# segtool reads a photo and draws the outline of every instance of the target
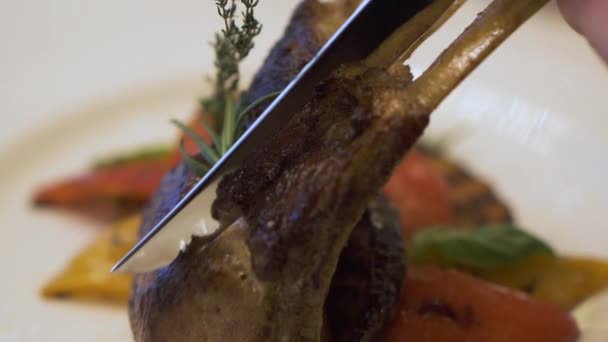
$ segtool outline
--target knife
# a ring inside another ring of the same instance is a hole
[[[364,0],[353,14],[260,116],[229,150],[207,173],[178,203],[168,214],[164,217],[113,267],[112,271],[130,272],[135,273],[152,271],[168,264],[190,243],[192,236],[210,237],[218,233],[219,224],[211,217],[211,205],[215,196],[215,191],[221,176],[238,168],[247,156],[264,145],[267,140],[281,130],[298,111],[311,99],[315,86],[327,78],[333,70],[343,64],[362,60],[369,55],[394,31],[425,8],[433,0]]]

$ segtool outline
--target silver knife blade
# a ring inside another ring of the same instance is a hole
[[[211,217],[211,204],[215,196],[215,185],[222,175],[237,168],[246,157],[256,149],[260,148],[266,141],[287,124],[292,117],[311,99],[315,86],[325,79],[338,67],[346,63],[362,60],[375,50],[384,40],[402,24],[424,9],[433,0],[364,0],[352,15],[252,125],[208,172],[156,226],[145,236],[113,267],[112,271],[133,272],[148,272],[169,264],[190,241],[193,235],[200,236],[208,236],[216,233],[219,225]]]

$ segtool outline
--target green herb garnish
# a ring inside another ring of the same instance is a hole
[[[241,61],[247,57],[254,46],[254,38],[261,32],[262,26],[255,17],[254,9],[258,4],[259,0],[239,0],[245,9],[241,14],[242,18],[241,25],[237,24],[237,0],[215,0],[218,13],[222,19],[224,26],[221,31],[215,34],[215,39],[212,45],[215,51],[215,61],[216,73],[214,83],[214,92],[212,96],[202,101],[203,108],[218,118],[226,111],[226,107],[234,104],[239,87],[240,74],[239,65]]]
[[[412,239],[408,255],[410,262],[417,264],[421,263],[455,267],[473,271],[503,266],[516,263],[531,255],[541,253],[554,254],[550,246],[538,238],[510,224],[485,226],[473,231],[448,227],[444,228],[440,227],[417,232]]]
[[[244,102],[247,94],[239,93],[240,72],[239,65],[249,54],[254,45],[254,38],[261,32],[262,26],[255,17],[254,10],[260,0],[215,0],[217,11],[223,21],[223,27],[220,32],[215,34],[215,39],[212,45],[215,52],[215,62],[216,72],[213,84],[214,90],[211,96],[202,100],[201,104],[206,112],[212,115],[216,127],[210,127],[203,123],[204,127],[211,136],[212,144],[210,145],[194,131],[179,121],[172,121],[197,143],[200,153],[200,158],[194,157],[187,154],[183,147],[183,142],[180,143],[180,150],[185,162],[200,176],[204,175],[233,145],[243,132],[243,119],[246,114],[262,103],[276,96],[281,92],[270,93],[248,105]],[[237,2],[242,5],[244,9],[240,13],[240,23],[238,23]]]

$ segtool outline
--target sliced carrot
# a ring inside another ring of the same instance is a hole
[[[578,328],[568,313],[557,306],[538,301],[520,292],[488,283],[461,272],[431,267],[412,267],[408,272],[404,286],[400,308],[389,329],[387,341],[396,342],[402,341],[431,342],[500,342],[507,341],[530,342],[565,342],[576,341],[579,335]]]
[[[450,223],[452,219],[452,213],[448,185],[442,176],[426,157],[420,153],[413,151],[399,165],[385,186],[384,191],[400,211],[401,220],[404,226],[404,232],[407,240],[418,229],[431,226]]]
[[[34,199],[35,203],[41,205],[70,206],[80,206],[87,203],[105,201],[147,201],[155,191],[169,166],[168,160],[164,158],[160,160],[149,159],[125,163],[115,166],[93,170],[79,176],[47,186],[37,193]]]
[[[94,169],[77,176],[45,186],[34,197],[34,203],[38,205],[46,205],[71,208],[91,216],[107,218],[115,218],[140,207],[151,198],[167,171],[178,164],[182,160],[179,151],[176,147],[168,156],[123,161],[117,164]],[[201,122],[202,113],[197,113],[189,125],[207,141],[210,141],[210,136]],[[193,139],[184,136],[184,144],[187,151],[193,154],[198,153],[198,148]],[[119,210],[124,207],[129,210]]]

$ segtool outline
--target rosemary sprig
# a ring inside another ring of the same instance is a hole
[[[237,128],[238,128],[242,127],[243,121],[243,120],[248,113],[253,110],[266,101],[274,98],[279,95],[282,91],[276,91],[261,97],[250,104],[238,115],[237,120]],[[240,131],[239,134],[240,136]]]
[[[237,23],[237,0],[215,0],[218,13],[223,20],[224,26],[221,31],[215,34],[215,39],[212,45],[215,52],[215,62],[216,72],[214,86],[214,92],[212,96],[202,101],[203,108],[217,119],[221,120],[227,102],[233,101],[239,88],[240,74],[239,63],[248,56],[254,45],[254,38],[261,32],[262,26],[255,17],[254,9],[258,4],[259,0],[239,0],[245,11],[241,12],[242,20],[240,27]]]
[[[246,97],[244,93],[239,94],[240,71],[239,66],[241,61],[247,57],[254,46],[254,38],[261,32],[262,26],[255,17],[254,10],[260,0],[215,0],[217,11],[223,22],[223,28],[216,34],[212,45],[215,52],[215,64],[216,72],[213,85],[213,92],[211,96],[200,101],[206,113],[213,115],[215,126],[220,127],[219,132],[203,123],[205,128],[211,136],[212,144],[210,145],[192,129],[177,120],[172,122],[184,131],[184,133],[195,141],[200,151],[200,158],[193,157],[187,154],[183,146],[183,140],[180,144],[180,150],[186,163],[201,176],[226,153],[243,132],[242,122],[246,114],[265,101],[277,95],[278,92],[267,95],[248,105],[245,102]],[[243,6],[242,12],[237,16],[237,3]],[[240,23],[236,23],[240,16]]]
[[[242,120],[247,114],[263,103],[279,95],[282,92],[278,91],[262,97],[258,99],[249,105],[243,110],[237,114],[235,110],[228,118],[229,122],[224,121],[220,135],[212,128],[202,122],[204,128],[209,134],[211,138],[211,146],[197,133],[191,128],[177,120],[172,120],[172,123],[179,127],[186,135],[193,139],[199,149],[201,158],[200,160],[192,157],[185,150],[183,146],[183,141],[180,142],[180,151],[183,156],[185,161],[195,172],[201,176],[205,174],[214,164],[218,162],[222,155],[226,153],[243,132],[243,125]],[[192,163],[198,163],[194,167]]]

